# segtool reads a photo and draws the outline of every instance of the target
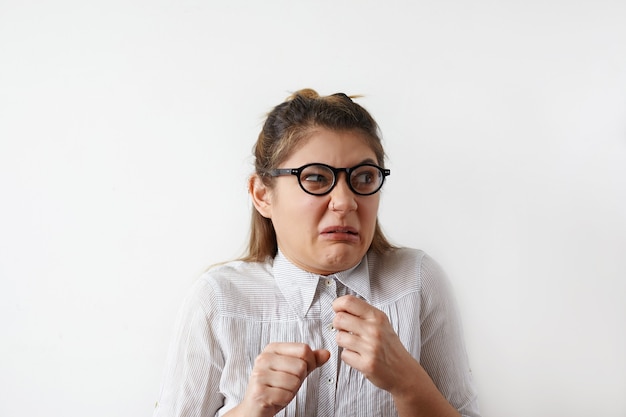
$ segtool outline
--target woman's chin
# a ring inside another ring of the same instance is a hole
[[[353,246],[349,251],[348,248],[332,248],[333,250],[326,252],[323,257],[324,261],[322,265],[327,272],[326,275],[350,269],[360,262],[364,255],[361,251],[357,251]]]

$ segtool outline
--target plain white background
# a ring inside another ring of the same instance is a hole
[[[485,417],[626,417],[626,17],[626,4],[622,0],[526,1],[221,1],[1,1],[0,7],[0,416],[149,417],[158,393],[164,361],[177,310],[192,281],[209,265],[239,256],[246,241],[250,206],[245,183],[251,168],[251,150],[265,113],[296,89],[310,86],[322,93],[364,94],[360,102],[373,113],[381,127],[392,173],[384,189],[380,221],[393,242],[426,250],[448,270],[463,317],[468,349]]]

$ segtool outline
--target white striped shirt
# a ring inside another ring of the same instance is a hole
[[[460,320],[448,281],[436,263],[421,251],[412,249],[396,249],[382,256],[369,251],[360,264],[350,270],[327,276],[321,276],[301,270],[292,264],[279,252],[275,259],[265,263],[231,262],[208,271],[197,282],[183,305],[168,359],[159,399],[153,417],[204,417],[221,416],[242,401],[255,359],[270,342],[297,342],[309,344],[313,349],[327,349],[332,353],[329,362],[312,372],[303,383],[294,400],[277,415],[287,417],[373,416],[382,417],[398,416],[390,394],[374,386],[359,372],[341,361],[332,323],[334,315],[331,304],[335,298],[348,294],[358,296],[385,313],[406,348],[428,373],[442,394],[464,416],[479,417],[477,400],[463,340]]]

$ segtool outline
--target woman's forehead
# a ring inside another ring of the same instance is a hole
[[[330,165],[341,163],[348,163],[357,164],[366,161],[378,163],[378,158],[372,144],[372,140],[364,133],[358,130],[351,130],[339,131],[322,128],[317,128],[293,145],[292,148],[282,162],[289,162],[305,164],[305,163],[320,162]]]

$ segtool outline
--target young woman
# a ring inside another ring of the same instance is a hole
[[[254,205],[248,253],[243,259],[213,268],[200,278],[183,306],[154,416],[238,416],[255,417],[276,416],[402,416],[479,416],[478,405],[465,350],[459,318],[448,283],[439,266],[421,250],[393,247],[381,232],[377,220],[381,189],[390,171],[384,167],[384,152],[376,123],[367,111],[343,93],[323,97],[309,89],[298,91],[269,113],[255,147],[255,171],[249,179],[249,191]]]

